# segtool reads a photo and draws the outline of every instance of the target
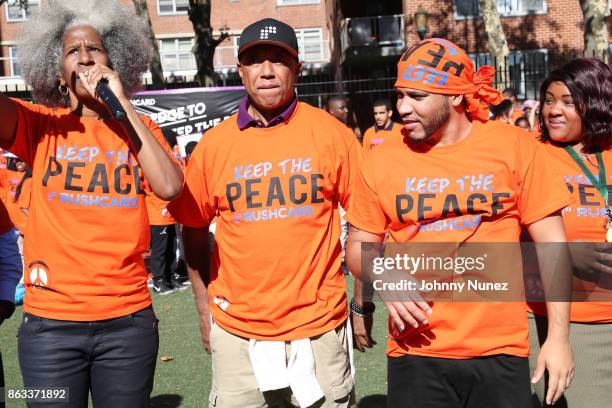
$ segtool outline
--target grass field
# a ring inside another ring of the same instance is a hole
[[[166,296],[153,296],[154,307],[160,322],[160,347],[151,407],[164,408],[187,407],[192,408],[206,407],[211,383],[211,365],[210,356],[203,351],[200,340],[196,309],[191,290]],[[359,407],[375,408],[386,407],[386,360],[384,354],[386,339],[386,317],[383,305],[378,305],[373,332],[378,344],[366,353],[355,352],[356,388]],[[4,362],[6,388],[20,388],[22,384],[18,365],[16,345],[16,334],[21,315],[21,308],[18,308],[12,318],[4,323],[0,329],[0,348]],[[25,407],[25,403],[7,402],[7,408]],[[349,296],[352,291],[352,279],[348,277],[347,284]],[[161,356],[173,356],[172,360],[165,362],[160,361]]]

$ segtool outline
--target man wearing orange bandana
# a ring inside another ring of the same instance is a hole
[[[349,211],[350,230],[347,253],[348,267],[355,276],[363,279],[366,272],[361,270],[361,244],[365,242],[381,243],[388,233],[387,244],[410,242],[423,243],[519,242],[521,227],[525,226],[535,242],[566,242],[560,211],[571,201],[564,183],[556,183],[541,159],[538,144],[520,129],[500,122],[487,122],[489,105],[501,102],[501,94],[491,86],[495,69],[485,65],[476,72],[466,53],[450,41],[435,38],[425,40],[413,46],[400,58],[395,86],[398,98],[397,109],[402,119],[403,141],[382,144],[365,157],[354,191],[354,204]],[[400,301],[385,301],[389,314],[388,367],[388,400],[391,407],[439,408],[480,407],[512,408],[530,406],[530,384],[527,318],[521,302],[438,302],[412,301],[403,290]],[[574,368],[573,358],[568,339],[568,302],[547,303],[548,309],[555,317],[549,327],[547,344],[542,348],[532,380],[538,382],[548,370],[548,402],[556,401],[570,383]],[[356,293],[355,309],[359,310],[362,298]]]

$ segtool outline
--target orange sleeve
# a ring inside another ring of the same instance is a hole
[[[518,161],[519,177],[517,181],[518,187],[518,204],[522,223],[527,225],[540,220],[572,203],[572,197],[560,172],[552,164],[540,144],[530,137],[520,134],[517,139],[518,147]]]
[[[138,115],[142,121],[149,129],[155,137],[165,151],[172,160],[176,163],[180,165],[180,160],[176,156],[173,149],[169,145],[160,127],[155,122],[145,115]]]
[[[168,212],[167,207],[168,202],[163,200],[156,196],[146,178],[146,174],[145,173],[142,187],[145,192],[145,202],[150,225],[170,225],[175,223],[175,221]],[[160,127],[152,120],[148,116],[140,115],[142,121],[147,126],[169,157],[183,170],[179,160],[174,152],[174,149],[170,147]]]
[[[155,122],[145,115],[139,115],[139,116],[143,123],[147,126],[158,142],[170,158],[183,170],[183,166],[181,164],[179,160],[174,153],[173,149],[169,145],[160,127]],[[143,174],[144,178],[142,185],[143,190],[148,194],[154,194],[149,184],[146,179],[146,174]]]
[[[204,168],[205,142],[199,142],[193,152],[186,168],[185,183],[182,193],[174,200],[169,204],[168,208],[172,216],[180,223],[193,228],[202,228],[208,226],[216,213],[216,207],[211,196]]]
[[[389,222],[383,211],[376,192],[376,188],[374,182],[374,176],[370,169],[372,168],[372,155],[367,155],[362,162],[361,170],[356,180],[353,195],[353,204],[348,212],[348,219],[349,223],[360,230],[376,234],[384,234],[387,230]]]
[[[357,179],[361,162],[361,151],[359,143],[352,133],[348,131],[346,133],[346,142],[349,144],[347,156],[343,158],[338,171],[337,178],[338,182],[336,187],[338,196],[338,200],[343,208],[348,211],[351,207],[351,199],[354,190],[355,180]]]
[[[17,126],[15,139],[12,144],[6,149],[23,160],[31,167],[33,167],[33,162],[39,139],[43,133],[44,125],[50,114],[50,109],[42,105],[37,105],[17,99],[11,99],[16,104],[18,121]]]

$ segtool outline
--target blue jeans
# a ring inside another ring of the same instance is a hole
[[[152,389],[159,342],[158,329],[158,322],[151,306],[138,312],[122,317],[103,321],[83,322],[52,320],[25,313],[18,334],[18,350],[20,366],[25,387],[42,388],[50,388],[65,387],[69,389],[69,402],[28,403],[28,407],[55,408],[78,408],[87,407],[89,391],[94,407],[109,408],[148,408]]]
[[[19,232],[14,227],[12,229],[3,234],[0,234],[0,300],[4,300],[14,302],[15,298],[15,289],[22,276],[23,268],[21,257],[18,247]]]

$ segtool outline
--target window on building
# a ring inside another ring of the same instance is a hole
[[[157,0],[158,14],[161,15],[184,14],[188,12],[189,8],[189,0]]]
[[[455,17],[472,17],[480,15],[480,11],[479,0],[454,0]]]
[[[295,30],[298,42],[299,56],[300,61],[307,62],[320,62],[324,60],[323,51],[323,40],[321,28],[314,28],[310,29],[297,29]]]
[[[233,57],[237,60],[238,57],[239,41],[240,36],[236,35],[232,35],[231,37],[232,45],[232,49]]]
[[[546,0],[496,0],[498,13],[502,16],[513,16],[537,13],[546,13],[547,9]],[[480,16],[480,9],[479,0],[455,0],[454,4],[455,12],[455,18],[475,17]]]
[[[498,12],[502,15],[506,16],[517,15],[522,15],[531,13],[546,12],[546,4],[545,0],[497,0],[497,4]]]
[[[548,56],[546,48],[545,49],[531,50],[511,51],[507,58],[506,76],[505,81],[502,85],[502,88],[510,87],[514,88],[517,92],[519,99],[539,99],[539,85],[542,79],[546,77],[548,70]],[[479,54],[470,54],[476,68],[485,65],[495,65],[491,57],[488,53],[481,53]],[[500,78],[497,74],[495,78]]]
[[[17,0],[8,0],[6,3],[6,15],[7,21],[21,21],[26,20],[29,18],[33,11],[37,9],[40,5],[40,0],[28,0],[28,5],[27,10],[21,7],[21,6]]]
[[[194,56],[192,52],[192,38],[175,38],[173,39],[161,39],[159,45],[160,56],[162,63],[162,67],[165,72],[178,71],[187,71],[196,69],[196,65]]]
[[[277,5],[282,6],[296,5],[315,4],[320,4],[320,0],[277,0]]]
[[[9,56],[10,70],[11,76],[18,76],[20,75],[20,71],[18,63],[17,51],[17,47],[15,46],[10,46],[9,49]]]
[[[214,64],[215,68],[235,68],[238,54],[238,49],[239,35],[231,35],[228,40],[225,41],[215,48],[214,60]]]
[[[325,58],[324,49],[323,36],[321,28],[307,28],[303,29],[295,29],[296,35],[298,42],[299,55],[298,57],[301,62],[323,62]],[[228,66],[235,66],[235,62],[238,56],[239,40],[239,35],[231,36],[232,46],[224,45],[218,46],[215,51],[215,67]]]

